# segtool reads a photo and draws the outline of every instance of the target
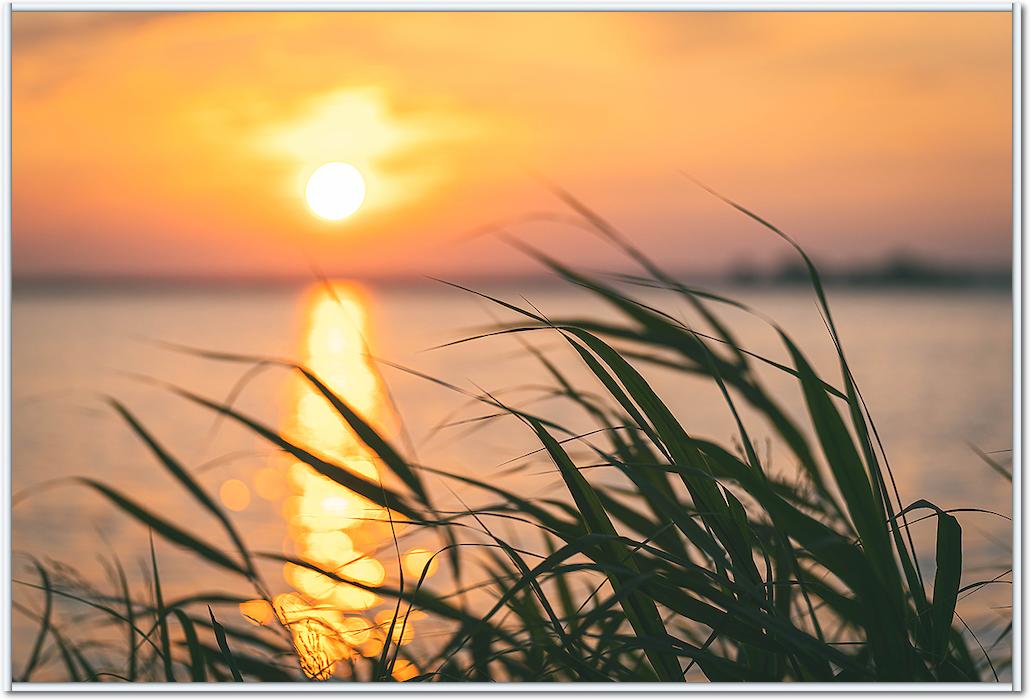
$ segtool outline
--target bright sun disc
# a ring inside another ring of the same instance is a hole
[[[311,210],[320,217],[330,220],[338,220],[346,218],[356,212],[363,202],[365,195],[365,182],[360,172],[352,165],[340,162],[329,162],[317,168],[308,180],[306,188],[306,199]]]

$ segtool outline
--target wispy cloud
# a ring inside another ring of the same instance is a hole
[[[956,259],[1002,260],[1008,255],[1010,136],[1010,16],[1005,13],[16,13],[14,20],[14,170],[15,264],[23,271],[246,273],[290,273],[306,264],[298,248],[334,267],[417,272],[436,264],[486,264],[499,270],[520,264],[475,250],[439,252],[441,242],[486,222],[555,205],[527,173],[542,172],[574,189],[675,264],[712,265],[740,255],[771,255],[775,245],[753,235],[742,221],[693,190],[676,173],[681,167],[734,194],[792,228],[818,255],[871,257],[896,248]],[[300,195],[305,174],[323,160],[359,160],[370,178],[367,208],[336,230],[310,217]],[[583,240],[560,230],[536,228],[551,246],[581,255]]]

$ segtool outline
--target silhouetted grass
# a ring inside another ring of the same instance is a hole
[[[955,614],[957,599],[1001,578],[963,585],[962,527],[955,515],[921,499],[902,502],[885,452],[850,367],[816,268],[793,239],[745,208],[729,203],[791,244],[808,270],[818,307],[836,351],[839,378],[821,377],[790,337],[769,318],[789,360],[776,361],[743,348],[718,312],[723,305],[756,314],[739,302],[691,288],[665,274],[598,215],[564,192],[557,193],[585,224],[641,264],[645,275],[621,278],[619,285],[588,276],[515,242],[561,278],[605,302],[612,312],[597,318],[548,318],[535,309],[460,287],[522,318],[486,334],[511,336],[547,370],[554,392],[594,423],[586,435],[485,392],[469,393],[435,378],[419,376],[469,396],[489,411],[476,422],[514,418],[532,434],[568,492],[533,500],[496,483],[417,463],[365,421],[347,402],[307,369],[279,360],[206,352],[211,361],[277,365],[299,374],[327,400],[398,485],[392,490],[330,462],[229,405],[169,386],[180,397],[237,423],[321,474],[385,508],[400,522],[446,534],[439,554],[453,561],[455,591],[433,591],[425,586],[427,568],[418,580],[372,587],[299,559],[252,551],[222,508],[124,405],[112,405],[189,497],[209,512],[236,548],[229,553],[117,489],[93,479],[79,479],[162,540],[196,554],[197,566],[215,567],[238,577],[241,589],[164,601],[156,553],[152,553],[152,590],[149,600],[133,597],[117,559],[114,593],[73,592],[37,564],[40,582],[18,581],[45,594],[37,639],[19,680],[28,681],[52,657],[52,672],[74,681],[304,680],[286,630],[221,624],[209,607],[271,597],[256,561],[290,562],[395,601],[395,620],[421,609],[447,630],[416,662],[422,681],[873,681],[994,681],[1000,664]],[[675,381],[653,387],[639,369],[650,364],[716,385],[738,431],[733,444],[722,445],[696,435],[670,410],[661,393],[678,391]],[[92,659],[88,642],[72,642],[53,615],[54,598],[75,599],[104,623],[125,628],[127,647],[102,664]],[[757,414],[798,469],[796,483],[773,476],[757,450],[741,409]],[[578,387],[525,338],[539,333],[556,338],[596,377],[602,392]],[[445,513],[436,508],[422,482],[429,475],[497,500],[493,506]],[[626,284],[661,289],[688,303],[706,325],[696,329],[630,295]],[[798,422],[762,385],[756,368],[787,374],[804,399],[805,417]],[[408,649],[389,643],[377,657],[353,660],[352,679],[387,681]],[[929,518],[936,522],[935,571],[922,570],[910,532],[913,522]],[[622,474],[622,486],[602,486],[590,476],[599,467]],[[531,535],[514,542],[490,522],[516,523]],[[592,453],[590,464],[578,464],[566,447],[573,440]],[[489,605],[464,597],[466,588],[492,593]],[[474,566],[486,579],[466,587],[461,574]]]

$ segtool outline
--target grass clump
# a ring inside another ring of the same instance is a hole
[[[225,512],[127,408],[113,401],[114,408],[189,496],[213,516],[235,549],[226,552],[107,484],[87,478],[79,480],[163,540],[193,552],[201,564],[228,572],[271,604],[272,598],[257,561],[289,562],[394,601],[387,640],[399,640],[410,613],[417,610],[440,622],[447,633],[416,659],[402,645],[387,641],[379,654],[349,660],[349,677],[359,680],[466,681],[960,681],[996,680],[999,666],[954,612],[959,597],[998,579],[963,586],[962,527],[955,515],[925,500],[901,501],[883,446],[850,368],[816,268],[794,240],[747,209],[728,202],[794,246],[809,272],[816,300],[836,353],[839,377],[821,377],[791,338],[770,319],[789,361],[779,362],[743,348],[717,311],[722,305],[755,313],[735,300],[691,288],[666,274],[600,217],[566,193],[557,192],[587,226],[641,264],[644,274],[612,282],[583,274],[524,246],[520,246],[561,278],[605,302],[612,311],[601,318],[548,318],[537,310],[466,289],[522,319],[487,333],[513,337],[548,370],[556,395],[590,418],[594,428],[584,435],[486,392],[468,394],[490,410],[480,421],[512,419],[523,423],[568,490],[547,500],[527,498],[492,482],[416,463],[308,369],[277,360],[204,352],[211,360],[278,365],[300,373],[374,454],[397,486],[391,489],[320,457],[227,404],[172,387],[179,396],[235,422],[328,478],[386,509],[393,524],[438,531],[442,542],[437,558],[449,563],[454,590],[436,591],[425,585],[429,563],[417,580],[375,587],[297,559],[251,551]],[[19,581],[44,593],[43,613],[15,607],[39,620],[39,633],[19,680],[30,681],[50,661],[67,680],[182,681],[300,680],[331,675],[308,667],[291,624],[246,629],[216,618],[211,606],[243,603],[252,594],[202,594],[176,601],[163,600],[154,550],[148,600],[133,597],[117,557],[111,565],[115,594],[77,590],[37,563],[39,582]],[[737,434],[728,446],[696,435],[671,411],[661,393],[679,389],[675,382],[655,388],[640,370],[652,365],[713,383],[734,420]],[[54,618],[55,598],[71,599],[105,623],[124,628],[124,650],[101,663],[88,642],[72,642]],[[744,406],[767,426],[798,469],[799,478],[789,482],[771,473],[743,419]],[[578,387],[525,338],[538,334],[554,336],[591,372],[601,392]],[[423,482],[430,476],[495,499],[493,506],[446,513],[435,507]],[[634,298],[628,285],[662,289],[688,303],[705,324],[698,329]],[[787,374],[804,399],[805,415],[798,421],[762,386],[757,369]],[[933,576],[920,565],[910,527],[927,518],[937,527]],[[541,549],[499,534],[496,520],[517,524]],[[619,473],[618,486],[592,479],[595,467]],[[573,458],[568,444],[585,445],[591,464]],[[485,581],[464,585],[472,567],[485,574]],[[472,589],[490,592],[489,602],[463,595]]]

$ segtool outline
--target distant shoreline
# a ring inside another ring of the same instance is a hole
[[[959,289],[978,288],[1012,289],[1012,267],[977,269],[936,264],[903,255],[897,255],[887,260],[874,264],[847,267],[819,266],[821,279],[826,286],[857,288],[926,288],[931,289],[954,288]],[[736,286],[810,286],[809,271],[800,260],[790,260],[770,271],[763,271],[744,265],[736,265],[725,278]]]
[[[901,254],[896,254],[883,261],[845,267],[819,264],[821,280],[829,288],[881,290],[969,290],[973,289],[1010,291],[1012,287],[1012,266],[980,268],[944,265]],[[12,287],[15,294],[31,292],[156,291],[250,291],[300,288],[319,283],[320,279],[314,275],[271,277],[153,276],[56,274],[56,275],[14,276]],[[786,289],[812,286],[808,271],[800,260],[791,258],[773,266],[759,267],[743,262],[734,263],[721,272],[682,270],[670,273],[673,278],[693,287]],[[474,273],[442,273],[435,276],[452,282],[484,288],[525,290],[534,288],[568,286],[566,282],[551,274],[524,274],[488,275]],[[375,289],[439,286],[441,282],[429,276],[387,276],[339,271],[325,274],[325,279],[349,281]],[[620,272],[593,270],[599,277],[617,280]]]
[[[266,280],[228,280],[165,278],[150,279],[128,278],[25,278],[12,280],[13,297],[82,294],[166,294],[193,293],[238,294],[285,291],[299,291],[321,282],[316,279],[293,278]],[[922,292],[1011,294],[1011,275],[986,276],[944,277],[928,279],[900,279],[844,276],[826,276],[821,279],[827,289],[852,292]],[[811,291],[809,280],[783,279],[766,277],[746,278],[682,275],[675,278],[693,288],[714,291],[726,290]],[[570,289],[570,284],[556,277],[544,276],[496,278],[456,276],[442,278],[475,289],[488,289],[527,293],[535,290]],[[353,276],[331,276],[327,279],[356,283],[373,291],[447,289],[441,282],[428,278],[360,278]],[[613,286],[631,288],[626,284],[613,280]]]

